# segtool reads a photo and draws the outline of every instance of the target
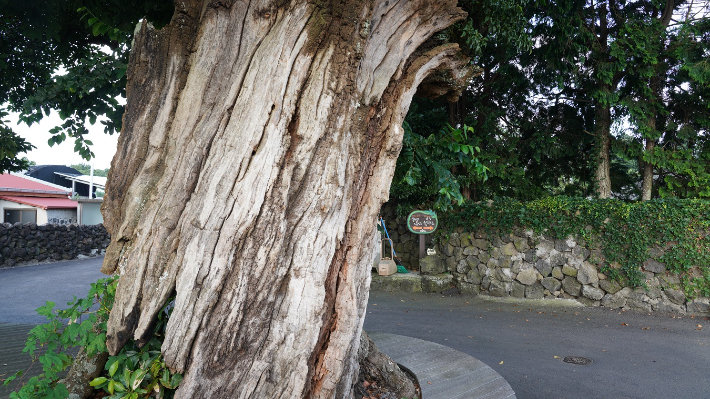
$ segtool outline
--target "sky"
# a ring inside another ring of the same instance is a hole
[[[17,124],[17,114],[10,114],[7,119],[11,122],[7,125],[19,135],[37,147],[25,155],[21,153],[20,157],[26,156],[30,161],[34,161],[39,165],[69,165],[83,163],[90,163],[82,158],[79,154],[74,152],[74,140],[69,138],[59,145],[49,146],[47,142],[51,136],[49,130],[62,122],[57,113],[53,111],[50,116],[43,118],[40,124],[34,124],[30,127],[23,123]],[[89,134],[85,137],[94,143],[91,149],[95,155],[93,161],[95,169],[105,169],[110,167],[110,163],[116,151],[118,134],[108,135],[103,132],[103,126],[98,120],[95,125],[88,125]]]

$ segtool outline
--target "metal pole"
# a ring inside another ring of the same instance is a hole
[[[89,199],[93,199],[93,188],[94,168],[94,164],[93,160],[92,160],[90,168],[90,176],[89,193],[88,197]]]

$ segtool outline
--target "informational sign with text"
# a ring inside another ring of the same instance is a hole
[[[438,219],[436,213],[432,211],[415,210],[408,215],[407,222],[407,227],[412,233],[419,234],[430,234],[434,232],[438,226]]]

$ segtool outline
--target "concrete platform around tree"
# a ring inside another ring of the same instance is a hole
[[[514,391],[501,375],[482,362],[468,355],[448,347],[431,342],[394,334],[371,332],[367,333],[381,351],[416,375],[422,390],[422,398],[428,399],[512,399],[516,397]]]

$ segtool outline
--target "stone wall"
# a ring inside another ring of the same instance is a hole
[[[666,271],[665,266],[660,260],[665,250],[653,247],[642,271],[645,276],[646,288],[623,287],[617,282],[598,272],[597,265],[603,256],[601,250],[587,248],[573,238],[557,240],[542,236],[535,236],[530,231],[498,237],[487,237],[481,234],[451,233],[446,240],[436,244],[437,254],[423,259],[421,263],[422,287],[425,292],[449,292],[454,291],[466,294],[537,299],[553,299],[557,298],[574,299],[588,306],[601,306],[617,309],[698,314],[710,314],[710,300],[706,298],[688,300],[681,289],[678,275]]]
[[[18,223],[14,224],[4,223],[0,225],[0,267],[10,267],[27,262],[53,260],[66,260],[73,259],[80,255],[95,255],[105,249],[110,241],[110,237],[103,225],[81,226],[75,224],[65,225],[37,225],[33,223],[22,224]]]

